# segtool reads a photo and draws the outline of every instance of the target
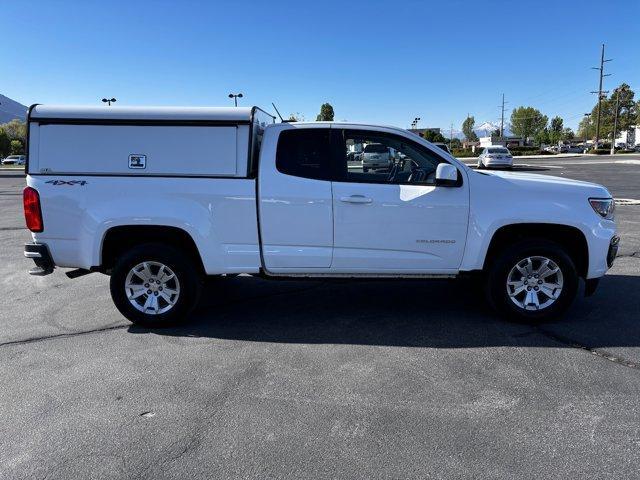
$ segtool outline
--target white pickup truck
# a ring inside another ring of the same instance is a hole
[[[203,277],[246,274],[268,277],[333,277],[438,278],[477,274],[491,304],[499,311],[512,317],[536,322],[562,313],[575,297],[581,277],[586,283],[585,292],[590,295],[615,258],[619,240],[613,219],[614,201],[606,188],[595,184],[535,174],[477,171],[412,133],[395,127],[332,122],[279,123],[259,108],[70,107],[33,105],[28,114],[27,186],[24,192],[25,217],[34,242],[26,244],[24,254],[36,262],[31,274],[50,274],[56,266],[77,268],[66,275],[73,277],[94,271],[109,274],[113,302],[128,320],[152,327],[182,322],[197,303]],[[377,143],[394,153],[386,169],[369,170],[347,152]]]

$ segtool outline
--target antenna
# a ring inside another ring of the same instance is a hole
[[[281,121],[282,122],[284,123],[285,121],[278,110],[275,104],[275,103],[272,102],[272,105]]]

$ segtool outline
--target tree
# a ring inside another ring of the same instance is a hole
[[[13,155],[20,155],[24,153],[24,148],[23,143],[19,140],[11,140],[10,148],[12,156]]]
[[[26,139],[26,123],[21,121],[17,119],[14,119],[0,126],[7,134],[10,140],[20,140],[25,143]]]
[[[622,83],[621,85],[614,89],[610,97],[604,97],[601,103],[600,122],[600,138],[605,139],[612,135],[616,112],[616,103],[618,107],[618,132],[626,130],[640,121],[640,103],[634,100],[635,93],[626,83]],[[583,138],[587,132],[587,138],[594,138],[595,136],[597,113],[597,102],[593,108],[590,117],[585,117],[580,123],[578,134]]]
[[[563,129],[561,139],[565,141],[575,140],[575,134],[571,128],[567,127]]]
[[[450,148],[453,149],[458,149],[462,148],[462,144],[460,140],[460,139],[454,137],[449,143],[450,143]]]
[[[586,116],[579,122],[578,131],[578,137],[582,139],[586,138],[587,139],[593,139],[595,136],[595,122],[591,121],[591,116]]]
[[[563,128],[563,119],[558,116],[552,118],[550,127],[549,132],[549,143],[553,144],[557,144],[562,138]]]
[[[478,141],[477,135],[474,131],[475,119],[472,115],[463,122],[462,127],[462,131],[465,136],[466,140],[470,142],[474,142]]]
[[[444,143],[446,139],[445,138],[439,131],[435,130],[428,129],[426,130],[425,130],[422,136],[426,140],[433,143],[434,142]]]
[[[328,103],[324,103],[321,107],[320,112],[316,117],[316,121],[333,121],[334,119],[334,110],[332,106]]]
[[[548,118],[538,110],[532,107],[527,107],[521,106],[515,109],[514,109],[511,115],[511,131],[522,138],[526,141],[537,134],[547,126]]]
[[[6,132],[3,128],[0,128],[0,158],[4,158],[6,156],[10,153],[11,143],[11,141],[8,136]]]
[[[294,113],[291,113],[289,116],[288,121],[293,122],[303,122],[305,119],[304,115],[298,112]]]
[[[535,133],[534,137],[535,143],[539,144],[537,145],[547,144],[551,143],[550,136],[550,131],[545,125],[545,127]]]

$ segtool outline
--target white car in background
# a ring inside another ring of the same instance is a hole
[[[477,168],[489,168],[493,167],[508,168],[513,168],[513,158],[511,152],[506,147],[500,146],[493,146],[489,147],[485,147],[478,158]]]
[[[24,155],[11,155],[2,160],[2,165],[25,165],[26,161],[26,156]]]

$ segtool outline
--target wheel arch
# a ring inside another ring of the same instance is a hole
[[[179,227],[162,225],[118,225],[105,230],[100,247],[100,269],[106,273],[112,269],[119,256],[128,250],[138,245],[148,243],[155,243],[169,245],[187,254],[194,264],[199,273],[204,274],[205,270],[202,258],[193,238],[188,232]]]
[[[501,250],[517,241],[533,238],[541,238],[557,243],[563,248],[575,264],[579,276],[583,278],[587,277],[589,265],[589,251],[587,239],[581,230],[573,226],[549,223],[516,223],[502,226],[495,231],[490,241],[483,265],[483,270],[486,271]]]

